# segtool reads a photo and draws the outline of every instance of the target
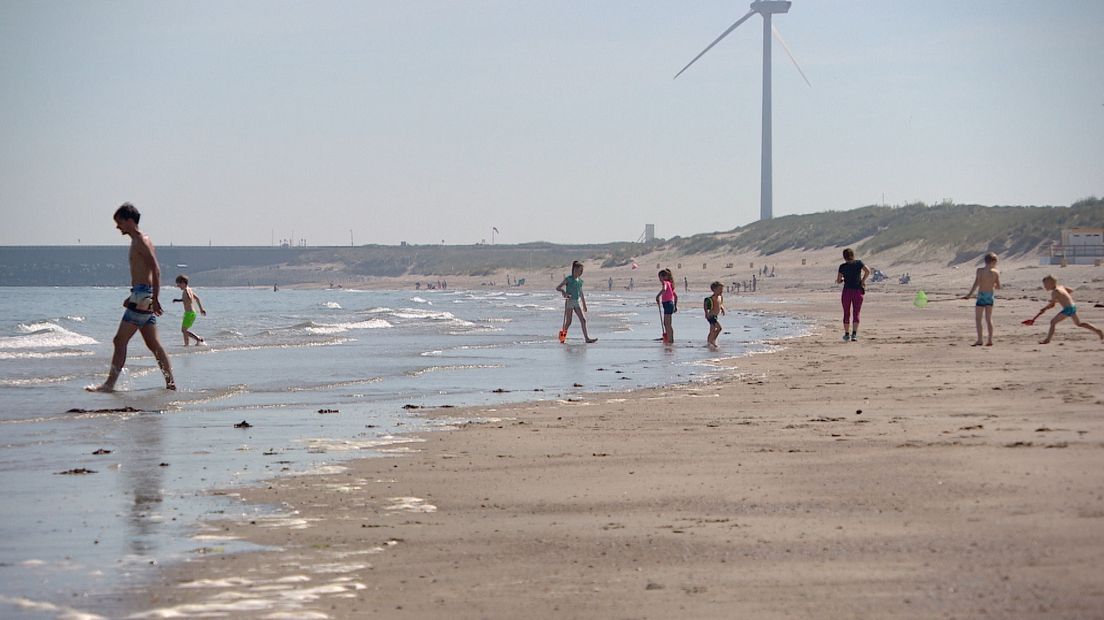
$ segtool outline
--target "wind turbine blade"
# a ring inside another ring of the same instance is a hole
[[[733,24],[692,60],[681,70],[675,75],[673,79],[676,79],[692,65],[724,38],[753,15],[757,11],[752,10]]]
[[[781,44],[792,62],[797,69],[808,86],[811,87],[811,84],[801,68],[789,47],[776,27],[772,24],[772,30],[775,37]]]

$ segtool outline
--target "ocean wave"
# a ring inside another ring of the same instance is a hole
[[[342,306],[336,302],[328,301],[320,304],[320,306],[329,309],[342,309]]]
[[[41,359],[50,359],[74,357],[89,356],[94,355],[93,351],[75,350],[68,349],[64,350],[42,352],[30,351],[0,351],[0,360],[18,360]]]
[[[335,338],[322,341],[297,342],[293,343],[260,344],[246,345],[218,346],[209,346],[205,351],[209,353],[232,352],[264,350],[279,349],[289,349],[330,346],[339,345],[354,341],[354,339],[348,338]]]
[[[458,336],[486,333],[501,332],[505,329],[488,326],[475,326],[470,329],[466,329],[462,331],[454,330],[447,331],[447,335]]]
[[[421,303],[429,305],[432,305],[432,302],[429,301],[420,297],[415,296],[410,298],[409,301],[416,303]]]
[[[354,321],[338,323],[323,323],[310,320],[303,321],[284,327],[272,328],[260,331],[258,335],[265,336],[283,336],[291,332],[305,332],[309,334],[324,335],[334,334],[359,329],[371,329],[392,327],[391,323],[383,319],[370,319],[362,321]]]
[[[504,364],[466,364],[462,365],[439,365],[426,367],[419,369],[408,371],[404,373],[410,376],[419,376],[430,373],[442,371],[461,370],[487,369],[504,368]]]
[[[16,329],[23,335],[0,337],[0,349],[23,349],[75,347],[85,345],[94,345],[99,343],[95,339],[66,329],[55,323],[46,321],[26,324],[19,324]]]
[[[35,377],[20,379],[0,379],[0,387],[15,387],[34,386],[55,383],[62,383],[77,378],[75,375],[69,375],[67,376]]]
[[[424,319],[435,321],[445,321],[456,325],[471,326],[476,325],[470,321],[458,318],[450,312],[444,311],[439,312],[412,308],[405,308],[398,311],[392,312],[391,316],[398,318],[415,320]]]
[[[320,334],[325,335],[341,333],[352,330],[390,328],[393,324],[383,319],[371,319],[363,321],[330,324],[320,323],[305,327],[305,331],[312,334]]]
[[[352,439],[321,437],[311,437],[294,440],[298,443],[307,444],[307,452],[314,453],[352,451],[373,449],[388,446],[416,443],[425,443],[425,439],[416,437],[384,435],[374,439]]]
[[[178,392],[182,397],[169,403],[170,406],[179,407],[187,405],[194,405],[207,404],[247,394],[250,392],[247,385],[243,384],[228,386],[224,388],[209,390],[199,390],[194,392],[184,391]]]
[[[375,384],[379,383],[384,380],[380,377],[369,377],[371,378],[341,381],[312,385],[305,385],[289,387],[286,391],[293,392],[299,392],[318,391],[348,387],[353,387],[362,385]]]

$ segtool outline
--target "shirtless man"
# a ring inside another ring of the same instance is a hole
[[[158,338],[155,319],[164,312],[159,301],[160,271],[152,240],[138,229],[140,214],[132,204],[124,203],[116,211],[113,217],[117,228],[123,234],[131,237],[129,260],[132,286],[130,295],[124,302],[125,311],[113,341],[114,351],[110,370],[106,381],[100,386],[86,388],[91,391],[112,392],[125,364],[128,344],[136,331],[140,332],[146,345],[155,356],[164,375],[167,389],[176,390],[169,359]]]

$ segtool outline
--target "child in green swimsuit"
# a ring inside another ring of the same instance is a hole
[[[707,344],[711,347],[715,347],[717,338],[723,329],[718,320],[718,315],[725,315],[726,311],[723,304],[723,299],[724,285],[718,281],[715,281],[709,286],[713,294],[709,297],[705,298],[703,303],[704,307],[705,317],[709,325],[709,332],[707,338]]]
[[[572,322],[573,313],[578,316],[584,339],[586,343],[593,343],[598,340],[589,336],[585,314],[588,310],[583,290],[583,281],[581,277],[583,270],[583,265],[578,261],[573,261],[571,275],[567,276],[555,289],[562,294],[565,301],[565,307],[562,328],[559,334],[560,343],[565,343],[569,327]]]
[[[174,299],[173,302],[183,302],[184,306],[184,313],[181,330],[183,335],[184,346],[188,346],[190,338],[195,340],[197,345],[205,343],[204,339],[198,336],[190,330],[196,319],[196,314],[193,308],[193,303],[198,306],[200,312],[203,316],[207,316],[205,310],[199,297],[189,285],[189,278],[185,275],[178,275],[175,280],[177,287],[181,289],[183,293],[181,299]]]

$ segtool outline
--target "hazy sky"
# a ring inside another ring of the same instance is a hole
[[[143,213],[142,227],[160,244],[265,245],[291,236],[317,246],[362,243],[472,243],[495,236],[498,243],[635,241],[650,222],[661,237],[729,229],[758,219],[762,25],[755,15],[676,81],[671,76],[748,9],[748,2],[727,0],[494,0],[129,2],[0,0],[0,244],[121,243],[109,216],[122,201],[133,201]],[[774,47],[774,213],[780,215],[915,201],[1061,205],[1104,192],[1104,1],[923,1],[794,0],[791,12],[774,20],[812,82],[808,88],[777,43]]]

